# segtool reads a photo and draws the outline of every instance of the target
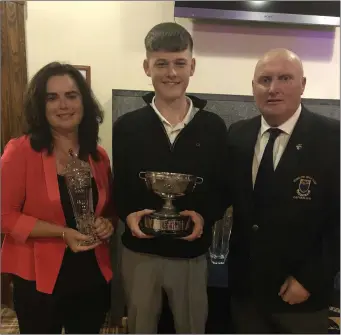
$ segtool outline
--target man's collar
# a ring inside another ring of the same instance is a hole
[[[190,98],[193,103],[193,105],[195,108],[202,109],[207,105],[207,100],[201,99],[195,96],[186,94],[186,96]],[[143,100],[149,105],[151,104],[153,99],[155,95],[155,92],[151,92],[142,96]]]
[[[301,113],[302,109],[301,103],[298,108],[294,114],[285,122],[281,125],[277,127],[277,128],[281,130],[285,133],[289,135],[291,135],[292,132]],[[261,131],[260,129],[261,136],[271,127],[266,121],[262,115],[261,120]]]

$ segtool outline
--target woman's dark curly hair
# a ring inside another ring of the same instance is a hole
[[[79,156],[86,160],[89,153],[94,160],[98,160],[97,144],[99,140],[98,134],[99,132],[99,126],[103,121],[103,112],[86,81],[80,72],[76,68],[69,64],[64,64],[57,62],[53,62],[48,64],[38,71],[31,80],[28,86],[24,103],[24,114],[26,123],[24,133],[29,136],[31,146],[35,151],[40,152],[45,149],[51,154],[53,150],[53,139],[50,126],[46,117],[46,104],[47,82],[53,76],[57,76],[68,75],[74,80],[79,90],[82,97],[83,109],[83,117],[78,130],[78,137],[80,149]]]

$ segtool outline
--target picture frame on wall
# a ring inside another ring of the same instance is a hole
[[[86,80],[87,84],[88,82],[89,87],[91,87],[91,68],[90,66],[82,65],[73,65],[75,68],[79,70],[79,71],[83,76]]]

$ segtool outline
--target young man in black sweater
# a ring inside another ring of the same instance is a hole
[[[156,333],[158,320],[161,311],[162,289],[166,292],[172,310],[177,333],[204,333],[207,314],[207,262],[206,253],[210,245],[212,234],[211,229],[216,220],[222,217],[226,206],[226,196],[222,191],[222,177],[227,175],[226,144],[227,130],[224,121],[216,114],[203,110],[207,102],[185,93],[190,79],[195,72],[195,60],[192,56],[193,42],[189,33],[181,26],[173,22],[159,24],[152,28],[145,38],[146,58],[143,65],[146,75],[151,77],[155,92],[144,96],[145,107],[121,116],[115,123],[113,129],[113,147],[114,193],[119,217],[127,225],[122,237],[123,248],[122,255],[122,272],[128,308],[128,325],[130,333]],[[163,203],[162,199],[147,189],[144,181],[139,178],[139,173],[147,171],[172,172],[190,174],[203,178],[203,183],[196,186],[193,192],[174,201],[175,207],[194,221],[193,233],[184,238],[167,238],[146,236],[140,229],[139,223],[143,216],[161,208]]]

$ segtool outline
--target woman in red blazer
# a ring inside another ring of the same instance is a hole
[[[111,201],[111,173],[110,162],[106,153],[97,143],[99,126],[103,119],[103,114],[98,105],[81,73],[71,65],[56,63],[50,63],[41,69],[32,79],[28,88],[24,111],[27,123],[27,130],[24,136],[9,141],[1,158],[1,208],[2,232],[6,234],[2,247],[1,272],[13,274],[13,290],[14,306],[18,319],[21,333],[61,333],[63,326],[66,333],[99,333],[109,307],[110,296],[109,290],[112,273],[110,265],[108,240],[113,232],[113,225],[115,218]],[[96,217],[94,229],[101,242],[88,246],[80,246],[81,242],[89,238],[77,230],[69,194],[62,173],[70,158],[69,153],[70,149],[91,166],[93,203]]]

